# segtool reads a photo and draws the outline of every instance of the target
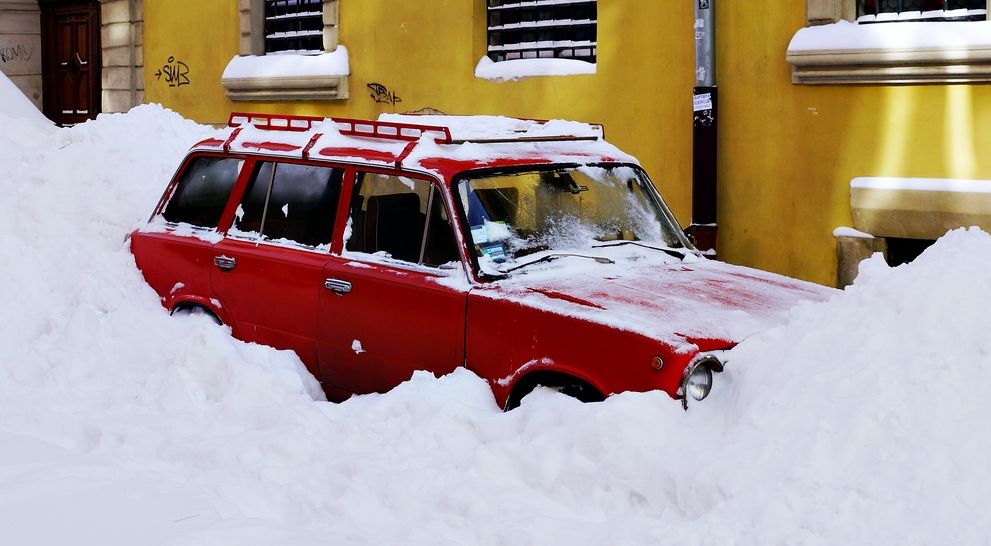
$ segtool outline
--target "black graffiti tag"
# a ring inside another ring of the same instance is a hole
[[[4,63],[8,63],[15,60],[19,60],[26,61],[30,60],[33,55],[33,49],[25,44],[19,44],[15,46],[0,47],[0,62]]]
[[[392,92],[384,85],[377,83],[370,83],[366,86],[373,92],[369,96],[377,103],[386,103],[395,106],[397,102],[402,102],[402,99]]]
[[[161,67],[155,74],[156,79],[161,80],[164,75],[165,81],[170,87],[177,87],[190,84],[189,74],[190,70],[188,65],[181,61],[177,61],[174,56],[170,56],[166,64]]]

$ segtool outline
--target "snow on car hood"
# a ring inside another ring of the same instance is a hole
[[[699,258],[691,255],[682,260],[647,253],[656,252],[631,246],[600,249],[585,254],[612,258],[615,264],[601,264],[578,257],[563,257],[550,263],[535,265],[519,270],[512,277],[472,292],[478,296],[511,300],[558,314],[576,317],[645,335],[668,344],[679,352],[727,346],[784,321],[790,309],[805,302],[825,300],[839,291],[818,285],[763,271]]]

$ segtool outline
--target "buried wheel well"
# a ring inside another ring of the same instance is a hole
[[[593,386],[587,382],[572,376],[556,372],[543,371],[530,374],[520,379],[514,387],[507,401],[505,409],[509,411],[519,406],[523,398],[539,386],[555,389],[562,393],[584,402],[600,402],[606,398]]]
[[[203,305],[191,302],[181,302],[172,308],[170,314],[174,316],[189,315],[208,315],[217,325],[222,325],[223,321],[211,310]]]

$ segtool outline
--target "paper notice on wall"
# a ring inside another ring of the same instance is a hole
[[[693,100],[693,108],[694,112],[712,110],[713,105],[712,102],[712,97],[711,93],[701,93],[703,94],[694,95]]]

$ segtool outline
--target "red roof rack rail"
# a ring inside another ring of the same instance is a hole
[[[341,118],[326,118],[322,117],[273,114],[261,114],[234,112],[229,116],[228,127],[236,128],[248,123],[259,129],[276,131],[307,132],[316,124],[329,120],[334,122],[342,135],[414,142],[425,134],[432,133],[437,135],[437,142],[448,145],[453,142],[450,129],[446,127]]]

